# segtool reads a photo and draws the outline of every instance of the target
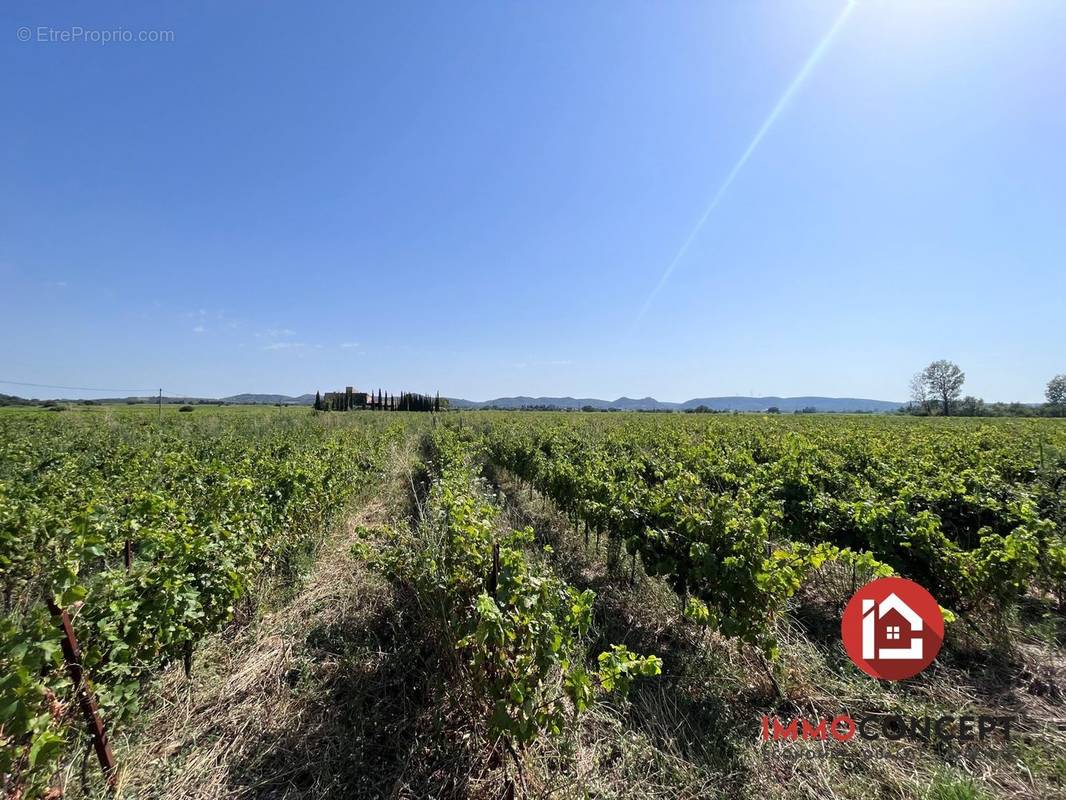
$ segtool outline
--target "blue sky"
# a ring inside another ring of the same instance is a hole
[[[934,358],[952,358],[968,373],[965,391],[993,400],[1040,401],[1046,380],[1066,369],[1066,2],[858,2],[792,92],[658,291],[656,285],[753,139],[845,8],[844,2],[790,2],[74,3],[6,2],[0,10],[0,313],[4,320],[0,380],[219,396],[243,391],[299,393],[351,384],[482,399],[511,394],[683,398],[728,394],[829,395],[905,399],[909,376]],[[170,43],[46,41],[78,27],[86,31],[173,31]],[[0,385],[0,393],[93,396]]]

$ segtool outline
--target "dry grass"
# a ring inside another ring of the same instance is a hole
[[[357,530],[414,530],[419,512],[418,457],[413,440],[393,457],[388,481],[379,494],[328,539],[306,579],[277,609],[201,645],[191,682],[177,669],[163,675],[153,711],[129,742],[118,744],[117,755],[125,767],[121,787],[125,796],[151,798],[394,798],[499,797],[506,782],[500,763],[491,764],[484,738],[463,707],[463,698],[441,680],[441,661],[455,654],[438,652],[416,598],[396,588],[352,554]]]
[[[375,782],[403,771],[381,769],[385,761],[402,766],[409,755],[400,751],[404,743],[388,739],[401,727],[419,727],[418,689],[403,661],[408,645],[398,630],[403,625],[402,602],[383,578],[366,570],[350,553],[355,528],[389,523],[405,514],[408,497],[406,481],[414,455],[410,446],[394,452],[386,486],[326,540],[311,571],[297,587],[290,587],[281,605],[200,644],[191,681],[177,668],[167,670],[147,704],[151,709],[135,732],[113,742],[122,767],[121,790],[126,797],[185,798],[404,796],[402,787],[393,792]]]
[[[328,685],[342,679],[337,673],[342,657],[325,649],[315,655],[306,651],[308,633],[331,627],[341,615],[352,625],[369,625],[394,604],[388,586],[375,576],[360,569],[349,556],[350,534],[356,525],[379,520],[386,510],[380,498],[366,507],[327,543],[312,573],[290,603],[256,621],[230,638],[217,636],[200,649],[191,683],[180,669],[170,669],[161,681],[157,706],[134,746],[119,755],[126,766],[123,785],[137,795],[166,798],[285,797],[300,795],[301,787],[327,789],[328,776],[316,774],[316,763],[331,763],[329,718],[317,699],[300,689],[305,682]],[[293,733],[299,731],[303,742],[296,741]]]

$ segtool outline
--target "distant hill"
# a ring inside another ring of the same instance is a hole
[[[454,398],[448,398],[451,408],[466,409],[499,408],[504,409],[540,408],[645,411],[684,411],[703,406],[718,411],[760,412],[774,406],[784,413],[805,409],[813,409],[819,412],[893,412],[903,404],[899,402],[857,398],[837,398],[817,396],[789,397],[757,397],[735,396],[695,398],[679,403],[659,401],[652,397],[634,398],[622,397],[609,401],[595,398],[511,396],[480,402]],[[218,403],[252,405],[288,405],[309,406],[314,403],[315,394],[296,395],[243,393],[218,399],[164,396],[163,403]],[[153,396],[119,398],[103,398],[93,401],[100,404],[155,403],[158,398]],[[25,399],[8,395],[0,395],[0,405],[35,405],[43,401]],[[71,400],[58,400],[54,402],[78,403],[83,401]]]
[[[901,406],[900,402],[858,398],[838,398],[815,396],[791,397],[757,397],[735,396],[695,398],[679,403],[659,401],[651,397],[636,399],[621,397],[613,401],[592,398],[515,396],[498,398],[482,402],[459,399],[448,399],[452,408],[470,409],[487,408],[517,409],[536,407],[550,407],[562,409],[579,409],[588,407],[599,410],[680,411],[697,408],[702,405],[717,411],[765,411],[772,406],[786,413],[809,408],[819,412],[892,412]]]
[[[650,397],[635,399],[621,397],[614,401],[607,401],[595,398],[547,397],[514,396],[516,397],[503,397],[483,402],[470,401],[459,399],[448,399],[452,408],[493,408],[515,409],[537,407],[549,407],[569,409],[578,409],[589,407],[599,410],[606,410],[612,408],[623,410],[676,410],[682,408],[682,404],[657,401]]]
[[[276,404],[280,403],[284,405],[313,405],[315,394],[304,394],[296,397],[278,394],[260,394],[244,393],[219,399],[226,403],[239,404]]]
[[[13,406],[36,405],[36,401],[32,401],[21,397],[4,394],[0,394],[0,406]]]
[[[857,398],[837,398],[817,396],[783,397],[754,397],[732,396],[727,397],[700,398],[687,401],[681,405],[684,409],[695,408],[701,405],[717,410],[762,411],[770,407],[777,407],[783,412],[791,412],[811,407],[820,412],[895,412],[904,402]]]
[[[285,405],[313,405],[315,394],[307,394],[295,397],[278,394],[256,394],[246,393],[223,398],[209,398],[185,396],[169,396],[165,395],[161,398],[163,404],[230,404],[251,405],[262,404],[273,405],[279,403]],[[130,396],[126,397],[96,398],[90,402],[103,405],[134,404],[155,404],[161,399],[157,396]],[[27,404],[39,404],[45,401],[27,400],[0,394],[0,405]],[[77,404],[86,402],[85,400],[69,399],[56,399],[50,402]]]

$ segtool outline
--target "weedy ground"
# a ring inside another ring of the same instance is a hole
[[[402,592],[352,553],[356,532],[417,530],[427,483],[414,437],[393,453],[386,480],[317,551],[307,573],[294,584],[265,586],[232,627],[198,647],[190,680],[179,665],[167,671],[147,701],[145,715],[113,744],[122,769],[120,795],[149,798],[740,798],[752,797],[915,798],[934,800],[1066,797],[1066,734],[1057,721],[1066,719],[1066,620],[1035,597],[1012,619],[1010,647],[997,652],[966,626],[955,624],[934,667],[911,681],[884,684],[864,675],[849,662],[839,643],[839,614],[850,591],[849,577],[825,572],[806,588],[780,623],[781,659],[772,676],[760,654],[681,619],[678,598],[665,586],[576,529],[547,501],[502,472],[486,471],[502,509],[501,526],[533,527],[556,572],[575,586],[597,591],[594,652],[614,642],[664,659],[663,676],[638,682],[626,698],[595,705],[558,741],[544,740],[511,758],[500,759],[465,699],[442,677],[452,653],[439,651],[418,598]],[[1023,720],[1011,740],[964,750],[905,741],[772,743],[759,740],[760,716],[831,718],[841,712],[932,716],[970,714],[1013,715]],[[99,783],[81,761],[68,764],[67,796],[101,795]]]

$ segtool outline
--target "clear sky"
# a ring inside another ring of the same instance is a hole
[[[906,399],[909,376],[935,358],[953,358],[969,376],[964,391],[993,400],[1040,401],[1046,381],[1066,366],[1066,1],[932,2],[928,0],[781,2],[288,2],[63,3],[7,0],[0,8],[0,317],[0,380],[215,396],[247,391],[295,394],[351,384],[482,399],[503,395],[652,396],[665,400],[731,394],[824,395]],[[92,394],[0,385],[0,392],[40,396]],[[63,36],[101,36],[135,41],[62,41]],[[170,42],[137,42],[162,30]]]

